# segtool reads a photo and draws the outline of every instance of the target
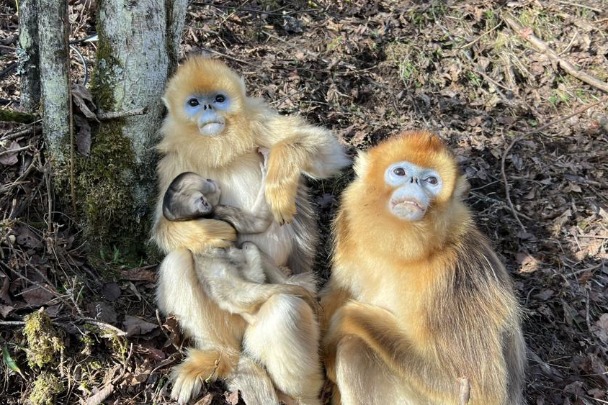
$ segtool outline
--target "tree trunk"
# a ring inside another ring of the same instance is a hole
[[[47,159],[49,159],[54,170],[66,164],[69,158],[70,124],[70,100],[68,60],[69,56],[68,47],[68,33],[67,0],[38,0],[38,10],[44,10],[38,17],[39,46],[40,58],[40,75],[42,110],[42,127],[47,149]]]
[[[20,106],[22,111],[29,113],[35,113],[39,106],[40,94],[40,80],[38,44],[39,40],[38,31],[38,7],[37,0],[21,0],[19,4],[19,44],[17,52],[19,63],[19,71],[21,76],[20,97]]]
[[[175,67],[188,0],[99,0],[97,30],[99,37],[97,56],[92,85],[92,91],[97,107],[105,112],[125,113],[122,118],[102,121],[93,133],[91,152],[88,158],[78,157],[76,193],[83,210],[85,236],[92,243],[93,253],[111,254],[113,258],[134,259],[145,254],[156,186],[154,143],[162,121],[163,105],[161,99],[167,77]],[[127,113],[143,108],[143,114],[131,116]]]

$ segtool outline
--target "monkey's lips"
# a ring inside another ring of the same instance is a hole
[[[422,203],[418,201],[413,199],[397,198],[390,201],[389,207],[392,213],[401,218],[412,221],[421,219],[424,215],[426,211],[426,207]]]
[[[202,135],[209,136],[216,136],[222,133],[224,129],[225,125],[224,120],[216,120],[214,121],[203,122],[199,124],[199,131]]]

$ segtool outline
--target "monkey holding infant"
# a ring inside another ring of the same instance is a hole
[[[231,391],[239,390],[248,405],[278,404],[281,397],[302,405],[319,405],[323,376],[319,352],[320,332],[313,295],[312,268],[318,236],[312,208],[302,177],[328,178],[350,163],[341,145],[330,131],[308,123],[300,117],[280,115],[260,99],[246,96],[244,81],[221,61],[196,55],[185,61],[169,81],[163,99],[169,111],[161,129],[162,138],[157,147],[161,157],[157,167],[160,191],[151,238],[166,255],[160,266],[157,293],[158,308],[164,313],[175,315],[182,329],[194,343],[185,360],[173,370],[172,397],[183,403],[199,394],[203,381],[224,380]],[[212,179],[221,189],[215,209],[215,217],[176,221],[164,215],[164,197],[174,179],[183,172],[192,172],[204,179]],[[239,209],[255,217],[239,216],[220,219],[222,209]],[[265,170],[258,148],[269,149]],[[226,288],[228,280],[239,283],[240,288]],[[291,277],[280,272],[283,267],[289,268]],[[266,210],[271,220],[263,218]],[[270,283],[259,283],[263,277]]]
[[[287,276],[288,268],[279,268],[251,242],[244,242],[240,248],[233,245],[226,248],[211,248],[196,254],[195,259],[197,276],[206,293],[225,311],[243,316],[250,324],[255,322],[255,315],[262,304],[275,294],[290,294],[304,299],[315,311],[318,303],[315,298],[316,281],[312,273],[305,273]],[[169,186],[163,198],[163,216],[172,221],[182,221],[203,218],[212,218],[225,221],[232,225],[239,235],[260,233],[266,230],[272,221],[270,212],[264,201],[264,188],[260,187],[260,193],[250,213],[236,207],[219,205],[221,191],[218,184],[210,179],[205,179],[195,173],[185,172],[176,177]]]

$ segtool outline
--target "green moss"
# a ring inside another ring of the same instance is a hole
[[[0,109],[0,121],[21,123],[25,124],[29,124],[39,119],[36,115],[29,114],[11,110],[5,109]]]
[[[55,396],[65,390],[65,387],[58,377],[47,372],[42,372],[38,377],[34,383],[34,387],[29,397],[30,402],[34,405],[52,405],[56,403]]]
[[[135,212],[138,206],[147,205],[148,202],[135,201],[133,190],[137,180],[139,172],[131,142],[122,132],[123,120],[105,122],[98,127],[89,157],[81,157],[77,159],[76,170],[77,174],[76,197],[79,202],[79,216],[85,219],[85,236],[90,245],[93,262],[100,261],[104,264],[125,265],[140,265],[139,260],[144,254],[144,243],[147,237],[149,227],[139,221],[140,214]]]
[[[59,332],[53,326],[51,320],[47,314],[41,310],[25,316],[25,324],[23,332],[27,341],[27,359],[30,367],[36,366],[40,368],[46,365],[55,365],[64,349],[63,341]]]

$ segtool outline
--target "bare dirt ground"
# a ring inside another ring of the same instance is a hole
[[[333,129],[353,153],[404,129],[427,128],[439,133],[454,149],[473,187],[468,200],[482,229],[488,234],[513,275],[519,298],[525,309],[525,336],[530,350],[526,393],[529,404],[608,404],[608,264],[608,93],[573,76],[583,70],[605,85],[608,80],[608,2],[604,0],[484,2],[336,1],[192,1],[183,41],[184,53],[206,51],[226,61],[243,75],[252,94],[263,97],[283,113],[300,113],[311,121]],[[41,152],[42,142],[38,125],[0,122],[0,343],[3,353],[0,378],[0,397],[4,403],[168,404],[168,372],[181,358],[179,333],[174,321],[157,315],[153,298],[156,262],[126,267],[118,251],[101,266],[93,266],[83,257],[78,229],[71,218],[52,208],[47,169]],[[16,59],[18,21],[14,2],[0,3],[0,103],[4,109],[19,109],[19,77],[10,66]],[[338,180],[312,184],[324,236],[343,185],[350,174]],[[71,1],[72,40],[94,34],[95,2],[90,0]],[[216,384],[200,397],[199,404],[236,404],[239,397]],[[328,277],[327,243],[319,247],[318,274]],[[78,43],[77,48],[92,65],[95,43]],[[74,81],[82,81],[82,64],[74,53]],[[543,52],[531,44],[535,37],[549,48]],[[577,71],[567,72],[568,61]]]

